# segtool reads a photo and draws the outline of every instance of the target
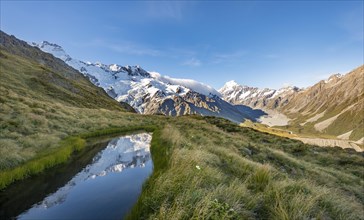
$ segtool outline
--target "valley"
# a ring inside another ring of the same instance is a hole
[[[338,146],[346,148],[351,147],[359,151],[363,151],[364,119],[363,109],[364,97],[364,66],[361,66],[344,75],[337,74],[330,76],[327,80],[323,80],[312,86],[304,89],[300,89],[296,87],[289,87],[278,90],[264,89],[253,88],[239,85],[234,82],[227,82],[224,87],[219,90],[225,100],[233,104],[245,104],[253,108],[260,108],[269,114],[264,116],[257,120],[264,124],[277,128],[283,129],[296,135],[301,140],[311,144],[316,144],[320,146]],[[347,90],[347,88],[355,88],[351,90]]]

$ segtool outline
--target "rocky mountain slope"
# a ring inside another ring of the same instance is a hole
[[[256,87],[252,87],[240,85],[233,81],[229,81],[220,89],[218,90],[225,100],[235,105],[240,104],[250,106],[254,108],[269,109],[275,109],[283,106],[287,104],[291,97],[301,90],[296,87],[285,87],[278,90],[266,88],[260,89]]]
[[[137,112],[145,114],[161,114],[173,116],[192,114],[197,114],[224,117],[235,122],[240,122],[247,118],[255,120],[255,114],[250,114],[255,111],[246,111],[227,102],[220,98],[220,93],[211,87],[201,83],[192,80],[182,79],[176,79],[160,75],[159,73],[146,71],[139,66],[121,66],[116,64],[108,65],[102,64],[98,62],[95,63],[85,62],[72,58],[58,45],[43,41],[41,44],[31,43],[31,45],[39,48],[45,52],[50,53],[59,58],[72,67],[78,70],[87,77],[96,85],[102,88],[112,97],[118,101],[129,103]]]
[[[191,114],[197,114],[223,117],[238,123],[248,119],[255,121],[261,116],[266,114],[262,111],[252,109],[274,110],[280,113],[279,118],[283,118],[282,113],[291,119],[287,128],[296,133],[317,134],[326,134],[340,138],[355,141],[360,144],[364,143],[363,127],[364,123],[364,117],[362,113],[364,108],[363,93],[363,66],[356,69],[345,75],[336,74],[306,89],[300,89],[296,87],[286,87],[278,90],[270,89],[262,89],[239,85],[233,81],[227,82],[221,89],[217,91],[211,87],[192,80],[176,79],[160,75],[159,73],[146,71],[139,66],[121,66],[116,64],[106,65],[98,62],[94,63],[80,61],[71,57],[58,45],[44,41],[40,44],[30,43],[34,46],[59,58],[72,67],[78,70],[94,84],[104,89],[108,95],[121,103],[129,103],[138,113],[149,114],[161,114],[173,116]],[[276,123],[282,125],[286,123]]]
[[[239,85],[234,82],[227,82],[219,91],[222,95],[224,99],[234,104],[244,104],[256,108],[275,110],[288,116],[291,120],[288,127],[298,133],[319,133],[333,135],[339,138],[356,141],[363,145],[364,136],[364,66],[362,66],[344,75],[338,74],[333,75],[326,80],[322,80],[314,85],[305,89],[299,89],[295,87],[289,87],[278,90],[253,88]]]
[[[299,129],[304,129],[312,132],[316,131],[337,136],[340,138],[357,141],[362,145],[364,142],[364,65],[344,75],[332,75],[328,80],[323,80],[299,93],[289,101],[287,105],[282,108],[282,111],[290,117],[294,119],[291,123]]]

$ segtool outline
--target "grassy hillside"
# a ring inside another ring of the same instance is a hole
[[[82,150],[84,141],[89,137],[130,130],[143,129],[153,129],[152,152],[154,171],[144,186],[141,197],[129,216],[130,219],[310,219],[363,219],[364,199],[363,185],[364,163],[363,155],[350,150],[344,150],[337,148],[323,148],[307,145],[300,142],[240,127],[226,120],[212,117],[188,116],[177,117],[149,116],[128,113],[102,91],[90,84],[82,76],[69,74],[71,70],[53,68],[51,64],[35,59],[38,55],[30,56],[16,52],[24,46],[28,51],[28,45],[18,45],[14,38],[13,49],[1,40],[0,69],[1,73],[0,90],[1,94],[0,105],[0,183],[14,173],[26,177],[62,161],[75,150]],[[33,52],[42,57],[49,56],[39,51]],[[50,56],[50,62],[60,62]]]
[[[104,90],[95,86],[85,77],[59,59],[50,54],[43,52],[37,48],[29,46],[28,44],[4,33],[0,31],[0,52],[2,79],[1,83],[2,93],[4,93],[4,98],[11,93],[15,93],[24,98],[36,99],[42,101],[48,101],[50,98],[52,102],[56,102],[77,107],[98,108],[104,108],[116,110],[125,110],[126,104],[121,104],[110,98]]]
[[[298,136],[287,130],[273,127],[271,127],[267,125],[259,123],[255,123],[249,120],[247,120],[240,124],[240,126],[250,128],[257,130],[261,132],[273,134],[278,136],[282,137],[293,138]]]
[[[164,149],[167,153],[163,156],[167,158],[162,167],[158,167],[155,174],[149,180],[137,205],[129,217],[131,219],[310,219],[363,219],[363,156],[353,151],[344,151],[338,148],[323,148],[306,145],[300,142],[240,127],[226,120],[211,117],[199,118],[184,117],[170,119],[158,135],[158,147]],[[153,159],[160,156],[152,151]]]
[[[60,60],[35,48],[31,47],[24,42],[20,41],[1,32],[0,39],[0,69],[1,73],[0,88],[0,130],[0,154],[5,156],[0,157],[0,170],[11,167],[30,159],[47,148],[53,147],[63,138],[71,134],[91,128],[95,123],[104,128],[103,121],[98,121],[92,118],[93,115],[101,116],[106,114],[110,111],[126,112],[125,108],[128,104],[121,104],[112,99],[101,89],[93,85],[83,76]],[[92,124],[86,124],[88,120]]]

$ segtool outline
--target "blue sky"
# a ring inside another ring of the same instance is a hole
[[[337,72],[345,73],[363,64],[363,1],[230,1],[155,2],[143,1],[134,2],[102,1],[54,1],[1,1],[1,12],[0,29],[26,41],[38,42],[45,40],[61,45],[72,57],[90,62],[100,61],[106,64],[140,65],[145,69],[173,77],[195,79],[219,89],[225,82],[233,79],[239,83],[251,86],[277,88],[288,84],[304,87],[312,84]]]

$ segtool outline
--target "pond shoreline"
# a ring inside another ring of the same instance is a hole
[[[130,210],[137,200],[142,190],[142,183],[148,179],[147,174],[137,177],[134,175],[141,172],[149,172],[148,176],[152,175],[153,171],[153,165],[150,154],[151,140],[151,134],[144,131],[142,132],[128,132],[128,134],[118,134],[117,137],[109,137],[103,136],[95,139],[88,143],[85,149],[90,149],[73,154],[67,162],[39,174],[10,185],[7,189],[0,192],[0,199],[1,209],[0,216],[5,219],[17,217],[34,218],[32,217],[41,218],[47,216],[46,218],[61,217],[65,218],[76,216],[71,214],[67,217],[67,212],[75,212],[79,216],[86,216],[91,213],[79,211],[81,206],[86,206],[87,210],[96,210],[103,205],[96,206],[98,201],[103,203],[104,199],[99,200],[101,195],[106,196],[105,200],[117,195],[130,194],[130,189],[126,191],[119,191],[126,187],[124,186],[118,189],[113,187],[109,189],[109,195],[105,194],[106,185],[120,183],[118,184],[133,183],[130,187],[134,187],[134,197],[126,196],[127,199],[120,200],[123,196],[115,197],[116,201],[108,204],[105,208],[110,210],[105,213],[114,213],[114,217],[121,218],[120,214]],[[82,198],[85,202],[79,204],[77,209],[67,208],[68,204],[74,200],[72,196],[80,190],[84,193],[76,199]],[[69,194],[66,204],[57,202],[59,196],[65,196]],[[145,152],[149,155],[145,160],[142,151],[148,144],[148,150]],[[85,193],[89,189],[90,185],[101,189],[97,190],[92,189],[89,193]],[[145,171],[144,159],[150,168]],[[65,212],[57,212],[60,208],[69,210]],[[115,166],[116,170],[108,170],[111,165]],[[48,207],[51,200],[51,204],[55,201],[57,205]],[[128,200],[126,204],[120,206],[121,202]],[[89,205],[99,207],[97,208],[87,208]],[[107,173],[105,177],[104,171],[98,169],[105,169]],[[42,203],[49,208],[43,209]],[[96,196],[97,200],[92,199],[92,196]],[[137,190],[135,184],[140,185]],[[110,204],[114,204],[114,208],[110,207]],[[131,173],[136,173],[130,178]],[[88,205],[88,201],[94,201]],[[99,186],[100,181],[104,183]],[[147,138],[146,134],[149,134],[149,138]],[[96,173],[96,178],[92,176]],[[125,183],[125,178],[129,178]],[[121,165],[124,169],[120,170]],[[147,142],[142,141],[149,139]],[[113,179],[110,183],[110,178]],[[101,164],[104,168],[100,167]]]
[[[72,154],[85,148],[87,139],[104,136],[116,134],[124,134],[130,132],[144,131],[148,132],[152,132],[158,128],[151,126],[135,126],[127,128],[124,127],[99,130],[75,136],[71,136],[66,138],[59,143],[60,146],[55,149],[49,151],[44,154],[24,163],[19,166],[6,170],[0,172],[0,190],[4,190],[8,186],[14,182],[25,179],[29,177],[40,173],[50,168],[60,164],[64,163],[69,160]]]

